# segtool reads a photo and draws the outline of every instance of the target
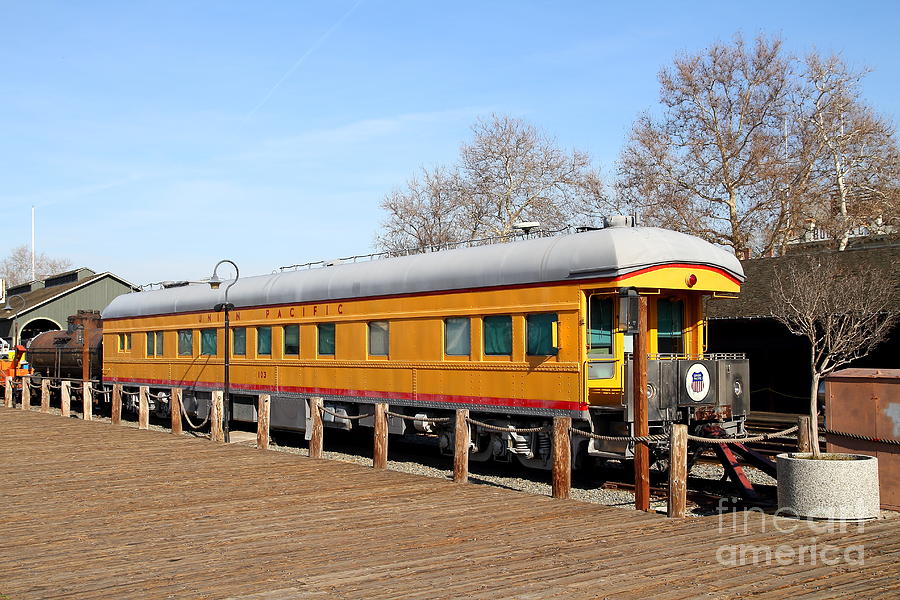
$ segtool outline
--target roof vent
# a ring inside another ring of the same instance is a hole
[[[635,217],[628,215],[613,215],[605,219],[607,228],[626,227],[635,227]]]

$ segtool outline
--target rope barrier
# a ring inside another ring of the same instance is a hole
[[[824,429],[825,433],[829,435],[834,435],[847,438],[890,445],[900,445],[900,440],[888,438],[880,438],[858,434],[827,429]]]
[[[486,423],[467,417],[466,420],[469,423],[490,431],[505,433],[530,433],[545,432],[550,430],[550,426],[546,426],[527,428],[515,428],[511,426],[503,427]]]
[[[124,389],[122,389],[121,392],[123,395],[132,396],[137,396],[141,393],[139,391],[137,392],[131,392]]]
[[[62,386],[62,384],[54,385],[51,383],[49,383],[48,386],[51,389],[56,390],[60,390]]]
[[[112,393],[113,389],[103,390],[99,390],[93,387],[93,382],[89,382],[89,386],[88,387],[91,393],[94,394],[106,396]]]
[[[374,413],[352,416],[346,415],[342,415],[334,412],[328,409],[323,406],[318,407],[322,413],[328,414],[336,418],[351,420],[358,420],[369,417],[373,416]]]
[[[794,426],[778,432],[762,434],[757,436],[737,438],[709,438],[688,434],[688,440],[701,443],[716,444],[738,444],[758,442],[776,438],[786,437],[798,430],[798,426]]]
[[[387,416],[399,418],[405,420],[417,422],[446,423],[451,421],[451,418],[436,418],[418,417],[406,415],[389,411],[385,411]]]
[[[184,407],[184,403],[182,402],[178,404],[180,404],[180,408],[182,415],[190,428],[194,430],[198,430],[204,427],[208,422],[211,416],[212,412],[212,402],[209,403],[208,408],[208,412],[204,420],[199,425],[195,425],[191,420],[186,411]]]
[[[153,399],[156,400],[167,400],[168,398],[164,391],[157,394],[155,394],[148,392],[148,396]]]
[[[668,440],[669,434],[658,434],[643,436],[610,436],[598,434],[575,428],[570,427],[569,430],[573,434],[592,439],[608,441],[623,441],[645,443]]]

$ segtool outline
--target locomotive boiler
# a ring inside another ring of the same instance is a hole
[[[102,323],[99,311],[89,311],[79,310],[76,315],[68,317],[66,330],[49,331],[40,334],[31,340],[26,350],[26,356],[34,374],[48,377],[99,380],[102,374]]]

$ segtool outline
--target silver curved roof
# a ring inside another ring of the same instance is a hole
[[[229,293],[229,300],[237,307],[324,301],[414,293],[620,276],[651,266],[681,263],[718,267],[740,281],[744,280],[742,267],[734,255],[699,238],[665,229],[637,227],[613,227],[577,234],[458,249],[320,268],[240,278]],[[127,294],[115,298],[101,314],[106,319],[209,310],[222,299],[226,281],[218,291],[206,285],[195,285]]]

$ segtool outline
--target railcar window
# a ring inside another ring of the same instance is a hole
[[[284,327],[284,355],[299,355],[300,348],[299,325],[288,325]]]
[[[387,356],[389,353],[389,323],[386,321],[374,321],[368,323],[368,343],[369,355],[374,356]]]
[[[322,323],[317,326],[318,336],[318,355],[335,355],[335,323]]]
[[[590,300],[588,320],[588,356],[593,357],[607,357],[613,354],[612,342],[613,338],[613,300],[609,297],[591,296]]]
[[[242,356],[246,356],[246,328],[242,327],[232,329],[232,355]]]
[[[557,313],[543,313],[526,315],[526,351],[528,355],[537,356],[545,356],[557,354],[557,348],[554,347],[553,340],[553,325],[557,320]]]
[[[124,334],[118,334],[117,337],[117,348],[119,352],[120,352],[124,351],[125,347],[125,339]]]
[[[131,333],[127,333],[126,335],[125,333],[125,350],[130,351],[132,348],[132,335]]]
[[[265,326],[263,327],[258,327],[256,331],[257,335],[257,355],[271,355],[271,342],[272,332],[270,326]]]
[[[148,332],[146,335],[146,353],[148,357],[154,356],[156,354],[155,347],[155,336],[154,332]]]
[[[178,330],[178,352],[179,356],[191,356],[193,352],[193,330]]]
[[[483,318],[484,344],[484,351],[485,355],[512,355],[512,317],[507,315],[501,316],[497,316],[487,316]]]
[[[587,335],[588,379],[609,379],[614,377],[616,372],[616,364],[613,358],[613,311],[614,303],[613,298],[594,295],[589,298]]]
[[[164,331],[159,331],[155,333],[156,343],[156,355],[161,357],[164,353]]]
[[[444,332],[445,354],[452,356],[465,356],[470,354],[471,341],[470,330],[470,318],[449,318],[444,321]]]
[[[683,301],[660,299],[657,303],[657,353],[683,353]]]
[[[217,333],[215,329],[201,329],[201,342],[200,355],[217,355]]]

